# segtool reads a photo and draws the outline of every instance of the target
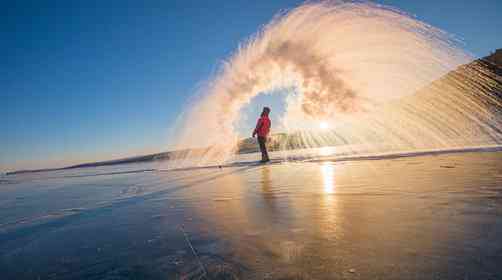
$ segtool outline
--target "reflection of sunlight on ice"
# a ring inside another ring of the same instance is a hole
[[[320,227],[320,231],[323,237],[330,240],[335,239],[340,236],[339,227],[340,223],[343,219],[343,215],[339,214],[339,207],[337,201],[337,197],[335,194],[335,167],[332,162],[324,162],[320,167],[323,185],[322,193],[319,202],[321,219],[319,222]]]
[[[333,163],[325,162],[321,167],[323,177],[324,187],[324,193],[329,194],[335,193],[334,192],[334,166],[331,164]]]

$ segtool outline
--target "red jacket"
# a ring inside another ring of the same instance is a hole
[[[255,133],[260,137],[266,137],[268,134],[270,130],[271,124],[271,122],[268,116],[263,116],[259,118],[255,129]]]

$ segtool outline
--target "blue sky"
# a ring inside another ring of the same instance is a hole
[[[223,59],[227,58],[240,43],[273,17],[278,11],[294,7],[303,2],[283,0],[269,1],[164,1],[15,1],[0,4],[1,23],[0,28],[1,43],[0,108],[0,170],[57,166],[86,161],[100,160],[167,150],[170,129],[200,83],[207,79]],[[477,56],[485,56],[497,48],[502,48],[502,37],[499,32],[502,27],[502,0],[461,1],[414,1],[383,0],[378,3],[394,6],[455,35],[463,41],[467,50]]]

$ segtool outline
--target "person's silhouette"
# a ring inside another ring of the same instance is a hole
[[[252,137],[254,137],[258,134],[258,141],[261,153],[262,153],[262,158],[261,162],[266,162],[270,161],[267,150],[266,144],[271,125],[271,122],[268,116],[270,112],[270,108],[266,107],[264,107],[260,118],[258,119],[256,127],[253,132]]]

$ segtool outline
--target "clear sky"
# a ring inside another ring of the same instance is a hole
[[[261,25],[265,24],[279,11],[297,6],[304,1],[284,0],[249,1],[245,0],[223,1],[178,0],[139,1],[55,1],[20,1],[2,1],[0,8],[1,23],[0,28],[0,108],[0,171],[27,168],[53,167],[87,161],[101,160],[167,150],[169,142],[169,131],[198,85],[210,76],[222,60],[228,57],[243,40],[256,32]],[[454,34],[464,42],[466,50],[477,56],[484,56],[502,46],[502,0],[463,1],[451,0],[432,1],[428,0],[382,0],[376,2],[397,7],[428,23]]]

